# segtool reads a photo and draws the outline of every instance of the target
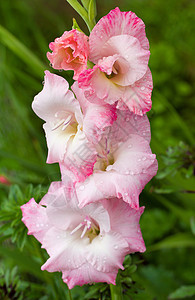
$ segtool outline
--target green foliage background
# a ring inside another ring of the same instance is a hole
[[[151,123],[152,135],[151,147],[159,162],[159,173],[146,187],[141,196],[141,202],[146,208],[141,221],[141,226],[147,249],[146,253],[133,255],[126,260],[127,268],[126,273],[120,272],[119,279],[122,283],[124,299],[185,299],[189,297],[195,299],[194,253],[195,247],[195,217],[194,176],[195,170],[194,125],[194,90],[193,85],[195,74],[193,53],[195,25],[194,2],[189,0],[172,0],[168,1],[156,0],[97,0],[98,15],[97,20],[117,6],[122,10],[132,10],[145,22],[147,35],[150,42],[151,55],[149,64],[153,75],[154,84],[152,109],[148,114]],[[27,231],[21,220],[20,206],[34,196],[39,201],[46,191],[51,181],[60,179],[58,165],[45,165],[47,150],[41,122],[31,110],[31,103],[35,95],[42,89],[43,72],[46,68],[53,72],[46,57],[49,43],[72,27],[72,17],[75,17],[81,28],[88,34],[87,27],[65,0],[1,0],[0,5],[0,169],[0,174],[7,177],[11,185],[0,184],[0,299],[70,299],[66,285],[62,282],[60,274],[52,274],[40,271],[40,267],[47,258],[47,254],[33,237],[26,235]],[[94,286],[76,287],[71,291],[73,299],[110,299],[110,293],[105,284],[99,284]],[[61,74],[71,83],[72,72],[63,72]]]

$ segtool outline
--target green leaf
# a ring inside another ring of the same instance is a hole
[[[72,29],[75,29],[81,32],[83,32],[80,28],[75,18],[73,18],[73,24]]]
[[[96,5],[96,1],[94,0],[90,0],[89,5],[88,15],[90,22],[95,22],[95,18],[97,14]]]
[[[178,189],[170,188],[159,188],[161,189],[157,188],[154,188],[153,191],[157,194],[169,194],[177,192],[181,191],[177,188]]]
[[[166,198],[159,195],[158,196],[157,200],[163,204],[166,207],[170,210],[176,215],[184,222],[189,226],[190,225],[189,222],[190,218],[193,216],[193,212],[191,210],[183,209],[183,207],[180,207],[174,204],[170,201],[169,202]]]
[[[148,253],[149,252],[158,250],[174,248],[191,247],[195,247],[195,239],[193,235],[186,233],[179,233],[174,235],[173,235],[166,238],[158,243],[155,244],[147,248]]]
[[[46,68],[42,62],[23,44],[6,29],[0,25],[0,42],[7,47],[13,52],[21,59],[25,62],[30,69],[35,73],[33,74],[37,76],[40,78],[44,77],[43,76],[44,71]]]
[[[89,31],[91,31],[95,24],[92,23],[89,19],[88,14],[85,8],[76,0],[67,0],[67,1],[75,10],[83,19],[88,27]]]
[[[8,287],[10,283],[10,279],[9,281],[10,277],[10,272],[8,268],[5,272],[4,280],[5,280],[6,287]]]
[[[137,270],[137,266],[134,264],[132,265],[128,268],[128,272],[132,274],[133,273]]]
[[[3,232],[3,235],[6,231],[6,230],[10,228],[10,223],[7,223],[3,224],[0,228],[0,234],[2,234]]]
[[[1,256],[5,258],[7,257],[14,262],[18,261],[17,262],[17,264],[19,268],[19,270],[23,270],[24,271],[29,272],[41,280],[43,280],[43,274],[40,268],[40,263],[37,263],[29,254],[23,253],[17,249],[16,248],[12,250],[11,248],[5,247],[0,247],[0,252]]]
[[[168,299],[182,299],[187,297],[191,297],[195,295],[195,285],[190,285],[192,286],[182,286],[178,289],[172,293],[170,294]]]
[[[87,11],[88,11],[90,0],[81,0],[81,2],[86,10]]]
[[[185,174],[186,178],[190,178],[190,177],[194,176],[194,167],[192,164],[187,170],[186,168]]]
[[[195,217],[192,217],[190,220],[191,228],[191,232],[192,230],[193,235],[195,235]]]

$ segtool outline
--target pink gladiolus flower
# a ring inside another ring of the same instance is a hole
[[[64,32],[60,38],[56,38],[55,41],[49,44],[49,48],[53,51],[52,53],[48,52],[47,57],[52,65],[53,69],[74,70],[74,79],[77,80],[79,75],[82,71],[86,70],[89,51],[88,46],[88,37],[83,33],[77,30],[73,29],[74,30]]]
[[[67,189],[60,183],[53,183],[48,192],[38,205],[33,198],[26,204],[21,207],[23,215],[22,220],[29,230],[28,233],[35,236],[47,251],[50,257],[41,269],[51,272],[61,271],[63,280],[67,283],[69,288],[79,285],[96,282],[105,282],[115,284],[116,276],[119,268],[124,269],[122,265],[125,255],[136,251],[145,252],[145,247],[140,230],[139,222],[140,216],[144,209],[143,207],[136,211],[127,204],[119,199],[113,198],[108,200],[104,199],[96,203],[88,205],[81,209],[79,207],[74,189]]]
[[[157,172],[157,162],[155,154],[152,154],[149,144],[150,140],[150,126],[147,116],[138,116],[128,111],[118,111],[118,116],[117,121],[115,121],[107,134],[104,135],[98,145],[96,145],[97,156],[96,163],[93,163],[93,172],[83,183],[77,178],[75,178],[76,185],[75,185],[80,207],[82,207],[88,203],[98,201],[103,198],[117,197],[120,198],[122,197],[125,202],[129,203],[132,208],[139,209],[139,195],[145,186]],[[61,164],[62,180],[67,174],[65,168]],[[76,173],[73,167],[72,172]]]
[[[82,129],[83,121],[83,117],[79,103],[75,98],[72,92],[68,90],[69,86],[67,81],[63,78],[59,76],[46,71],[44,88],[34,99],[32,106],[35,113],[46,122],[43,126],[46,134],[48,149],[47,163],[63,162],[72,165],[73,161],[72,154],[78,153],[78,149],[86,148],[91,150],[89,155],[90,163],[94,161],[95,163],[95,156],[96,154],[94,146],[88,141]],[[81,167],[83,170],[81,179],[86,176],[90,175],[94,168],[90,165],[87,160],[81,160],[79,155],[74,155],[74,165],[78,171]]]
[[[145,26],[142,20],[137,17],[133,12],[122,12],[117,8],[98,21],[93,29],[89,38],[89,51],[90,49],[89,59],[96,64],[93,68],[82,72],[78,79],[79,87],[85,91],[85,96],[89,101],[101,104],[105,103],[112,104],[117,103],[117,108],[122,109],[128,109],[136,114],[142,115],[151,109],[151,94],[153,85],[151,73],[148,67],[148,62],[150,53],[149,48],[149,44],[145,32]]]
[[[45,74],[45,83],[43,89],[33,100],[32,107],[35,113],[46,122],[43,126],[46,134],[48,149],[47,163],[53,163],[58,162],[62,163],[70,170],[74,169],[77,173],[78,180],[83,180],[93,172],[93,165],[96,159],[96,152],[95,147],[90,140],[93,135],[95,139],[99,141],[101,135],[105,128],[112,124],[116,118],[116,109],[111,109],[105,106],[101,106],[95,105],[87,101],[82,95],[83,91],[80,92],[75,83],[74,91],[79,98],[79,101],[75,98],[73,93],[68,89],[69,87],[68,82],[62,77],[46,71]],[[84,156],[87,150],[87,157]]]
[[[43,90],[35,97],[33,102],[32,107],[35,113],[42,119],[46,122],[43,126],[46,133],[47,142],[48,148],[48,152],[47,163],[54,163],[59,161],[63,161],[67,149],[67,145],[69,141],[74,140],[75,136],[82,134],[81,130],[83,117],[81,111],[80,106],[78,102],[71,91],[69,91],[69,86],[67,81],[63,78],[57,75],[52,74],[48,71],[45,72],[44,85]]]

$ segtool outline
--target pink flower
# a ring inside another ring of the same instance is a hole
[[[63,280],[67,283],[69,288],[79,285],[96,282],[105,282],[115,284],[116,276],[119,268],[124,269],[122,265],[125,255],[136,251],[145,252],[145,247],[140,230],[139,223],[140,216],[144,209],[143,207],[136,211],[129,207],[129,205],[119,199],[113,198],[108,200],[104,199],[96,203],[88,205],[81,209],[79,207],[74,189],[65,188],[61,183],[52,183],[48,192],[38,205],[33,198],[26,204],[21,207],[23,215],[22,220],[28,228],[28,234],[34,235],[40,242],[47,251],[50,257],[41,269],[51,272],[61,271]]]
[[[96,64],[93,68],[85,71],[78,77],[79,87],[85,91],[85,96],[90,102],[106,103],[113,104],[117,101],[117,108],[122,109],[128,109],[136,114],[142,115],[151,109],[151,94],[153,85],[151,73],[148,67],[148,62],[150,53],[149,48],[149,44],[145,32],[145,26],[142,20],[137,17],[133,12],[121,12],[117,7],[98,22],[91,32],[89,39],[89,46],[90,52],[89,59]]]
[[[43,90],[37,95],[36,95],[32,104],[32,108],[37,115],[46,122],[43,126],[46,133],[47,142],[48,148],[48,154],[47,163],[54,163],[63,160],[66,150],[68,141],[75,136],[78,132],[82,125],[82,119],[83,119],[79,103],[76,100],[73,93],[69,90],[69,86],[67,81],[63,78],[57,75],[52,74],[48,71],[45,72],[44,85]]]
[[[47,57],[52,65],[53,69],[74,70],[74,79],[77,80],[79,75],[82,71],[86,70],[89,51],[88,46],[88,37],[83,33],[74,29],[70,31],[65,31],[61,37],[55,39],[55,41],[49,44],[49,48],[53,51],[52,53],[48,52]]]
[[[8,178],[3,175],[0,174],[0,184],[6,185],[10,185],[11,183],[8,179]]]
[[[139,209],[139,195],[145,186],[157,172],[157,162],[155,154],[152,154],[149,143],[150,141],[150,128],[147,116],[137,116],[127,111],[119,111],[117,121],[114,122],[108,133],[104,135],[98,145],[96,145],[97,157],[96,162],[93,166],[93,173],[83,182],[78,182],[79,180],[75,179],[77,185],[75,185],[80,207],[82,207],[88,203],[98,201],[103,198],[117,197],[120,198],[122,197],[125,202],[129,203],[132,208]],[[62,175],[62,180],[66,174],[65,170],[61,167]]]
[[[77,171],[81,168],[83,173],[79,172],[82,180],[87,176],[91,174],[93,170],[93,166],[91,166],[91,162],[95,162],[96,152],[94,147],[91,142],[88,141],[82,128],[83,124],[83,117],[79,103],[75,98],[73,93],[68,89],[69,87],[68,83],[64,78],[46,71],[45,74],[45,83],[43,89],[34,99],[32,106],[35,113],[46,122],[43,126],[46,134],[48,152],[47,163],[63,162],[68,166],[74,165]],[[90,166],[87,160],[82,160],[80,157],[80,150],[85,149],[85,148],[90,149],[90,154],[87,159],[90,159]]]

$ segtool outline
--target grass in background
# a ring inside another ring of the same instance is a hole
[[[153,108],[148,114],[151,123],[152,133],[151,146],[159,161],[159,173],[147,186],[141,196],[141,204],[147,207],[140,222],[147,247],[146,253],[132,256],[134,265],[138,266],[137,271],[131,266],[133,284],[124,283],[133,291],[126,299],[173,299],[184,298],[194,294],[194,273],[195,222],[194,213],[195,209],[194,188],[195,152],[193,147],[195,131],[193,109],[193,100],[194,63],[193,56],[194,42],[193,38],[195,19],[193,13],[194,5],[192,1],[172,0],[167,3],[160,0],[112,0],[103,1],[97,0],[98,12],[98,19],[118,5],[121,10],[131,10],[144,20],[151,48],[150,66],[154,79]],[[48,44],[65,31],[71,29],[73,16],[87,34],[87,28],[79,17],[64,0],[7,0],[0,2],[0,149],[0,174],[6,176],[12,182],[10,186],[0,185],[0,198],[1,207],[0,220],[1,224],[0,267],[0,297],[3,285],[8,296],[12,283],[17,299],[66,299],[68,295],[66,285],[62,282],[60,274],[52,274],[40,271],[40,266],[48,256],[33,237],[27,237],[25,228],[20,220],[21,214],[19,207],[33,196],[38,200],[42,197],[51,181],[60,179],[58,165],[45,165],[47,150],[41,122],[31,110],[32,99],[41,89],[45,69],[58,73],[50,68],[46,55]],[[104,284],[95,291],[95,287],[73,288],[72,299],[99,299],[101,293],[107,295]],[[71,72],[61,72],[63,76],[71,83]]]

